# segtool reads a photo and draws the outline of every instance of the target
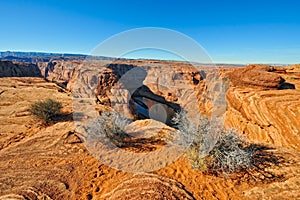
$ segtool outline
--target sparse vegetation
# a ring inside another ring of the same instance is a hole
[[[245,167],[250,168],[253,155],[249,148],[247,148],[248,144],[246,140],[241,137],[235,130],[231,129],[223,132],[213,149],[209,153],[209,157],[210,163],[208,163],[210,167],[213,171],[220,171],[226,173],[231,173],[236,172],[241,170]]]
[[[91,133],[100,132],[93,129],[100,130],[101,130],[101,135],[96,136],[99,137],[103,137],[102,141],[104,141],[108,138],[110,143],[111,142],[118,147],[121,147],[123,143],[123,139],[127,137],[129,137],[129,135],[125,133],[124,129],[126,125],[127,125],[132,122],[117,112],[114,111],[110,112],[104,112],[100,114],[100,115],[93,123],[89,128],[89,131],[91,131]]]
[[[31,113],[36,117],[41,120],[46,124],[48,124],[56,120],[54,119],[61,113],[60,111],[62,107],[62,105],[60,102],[50,99],[45,99],[47,100],[37,102],[31,105],[30,110]]]
[[[209,121],[207,118],[198,116],[194,121],[189,121],[184,113],[180,113],[175,117],[174,122],[176,126],[181,132],[186,141],[191,141],[191,144],[186,155],[191,162],[193,168],[205,171],[211,170],[210,171],[226,173],[231,173],[236,172],[246,167],[250,168],[251,164],[252,157],[252,153],[248,147],[247,149],[248,144],[246,140],[241,137],[235,130],[225,130],[218,122],[213,120]]]
[[[187,118],[186,114],[182,111],[175,116],[173,120],[174,128],[180,130],[181,134],[179,141],[181,145],[189,146],[187,153],[187,157],[191,162],[193,168],[203,171],[207,171],[220,172],[229,174],[247,168],[251,167],[253,153],[246,140],[234,130],[225,130],[222,125],[216,120],[210,120],[204,117],[199,116],[191,120]],[[112,143],[118,147],[123,147],[125,139],[130,137],[124,130],[127,125],[132,122],[117,112],[111,111],[113,112],[104,112],[88,127],[88,133],[90,136],[96,133],[97,140],[101,140],[103,142],[107,140],[107,144]]]

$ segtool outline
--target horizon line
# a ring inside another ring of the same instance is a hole
[[[288,65],[299,64],[297,63],[281,63],[261,62],[250,62],[252,63],[246,62],[236,62],[220,61],[209,63],[202,63],[198,61],[193,61],[173,60],[166,59],[150,58],[130,58],[120,57],[102,56],[98,55],[100,56],[91,55],[84,53],[79,53],[71,52],[73,53],[60,52],[56,52],[36,51],[27,51],[9,50],[0,50],[0,54],[4,53],[28,53],[45,54],[54,55],[56,54],[64,56],[63,54],[65,54],[69,56],[74,56],[99,57],[111,59],[115,59],[134,60],[147,60],[160,61],[179,62],[186,62],[200,64],[206,64],[225,65],[243,65],[245,66],[251,64],[259,64],[278,65]],[[4,56],[0,55],[0,58],[4,58],[2,57]]]

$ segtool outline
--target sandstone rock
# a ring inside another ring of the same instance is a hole
[[[243,68],[237,69],[230,73],[229,76],[232,83],[237,86],[237,85],[254,86],[265,88],[279,88],[285,81],[281,76],[275,73],[271,73],[276,69],[274,67],[266,65],[249,65],[245,68]]]
[[[42,62],[38,63],[38,65],[44,78],[47,80],[58,83],[62,84],[65,88],[72,77],[73,77],[76,71],[78,71],[83,61],[79,60],[65,60],[67,61],[61,60],[52,60],[49,62]]]
[[[262,141],[293,149],[300,150],[300,140],[297,134],[300,130],[300,114],[298,111],[300,108],[300,101],[299,103],[300,93],[299,89],[291,90],[266,90],[258,88],[251,88],[243,86],[244,87],[233,87],[228,90],[226,98],[227,96],[228,107],[225,120],[228,127],[236,127],[239,131],[247,134],[250,140]]]
[[[119,185],[112,191],[101,198],[109,200],[113,200],[138,199],[136,200],[144,199],[168,199],[172,200],[181,199],[185,199],[190,200],[195,199],[184,187],[183,185],[171,179],[156,175],[152,174],[139,174],[141,175],[136,175],[125,181]]]

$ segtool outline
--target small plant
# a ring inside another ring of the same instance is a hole
[[[226,130],[216,121],[206,119],[208,118],[197,116],[191,121],[187,118],[185,113],[181,112],[174,119],[175,128],[179,129],[185,141],[189,141],[191,144],[187,152],[187,156],[191,163],[193,168],[204,171],[208,171],[208,170],[226,173],[231,173],[236,172],[245,167],[250,167],[252,156],[252,152],[246,148],[248,144],[235,130]]]
[[[87,131],[90,136],[95,135],[100,141],[105,142],[108,138],[107,144],[111,142],[112,143],[118,147],[122,147],[124,138],[126,138],[130,137],[124,130],[126,125],[130,124],[131,122],[130,120],[126,118],[122,115],[117,112],[113,111],[109,112],[104,112],[99,115],[95,121],[90,124]]]
[[[219,171],[230,174],[231,173],[237,172],[241,170],[245,167],[250,168],[253,155],[249,148],[247,148],[248,144],[247,141],[242,138],[236,131],[232,129],[233,130],[228,130],[223,132],[213,149],[209,153],[209,157],[211,160],[210,164],[210,168],[214,171]]]
[[[30,110],[31,113],[39,119],[41,119],[45,124],[49,124],[49,123],[54,121],[57,116],[61,113],[60,111],[62,107],[62,105],[60,102],[50,99],[45,99],[47,100],[37,102],[31,105]]]

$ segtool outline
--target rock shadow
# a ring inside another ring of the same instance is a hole
[[[282,83],[278,89],[280,90],[291,89],[296,89],[294,84],[289,83],[285,82],[283,84]]]
[[[60,122],[66,122],[75,120],[73,118],[73,113],[58,113],[60,114],[56,114],[56,115],[50,118],[52,119],[47,122],[45,122],[45,125],[49,125],[54,124]]]

